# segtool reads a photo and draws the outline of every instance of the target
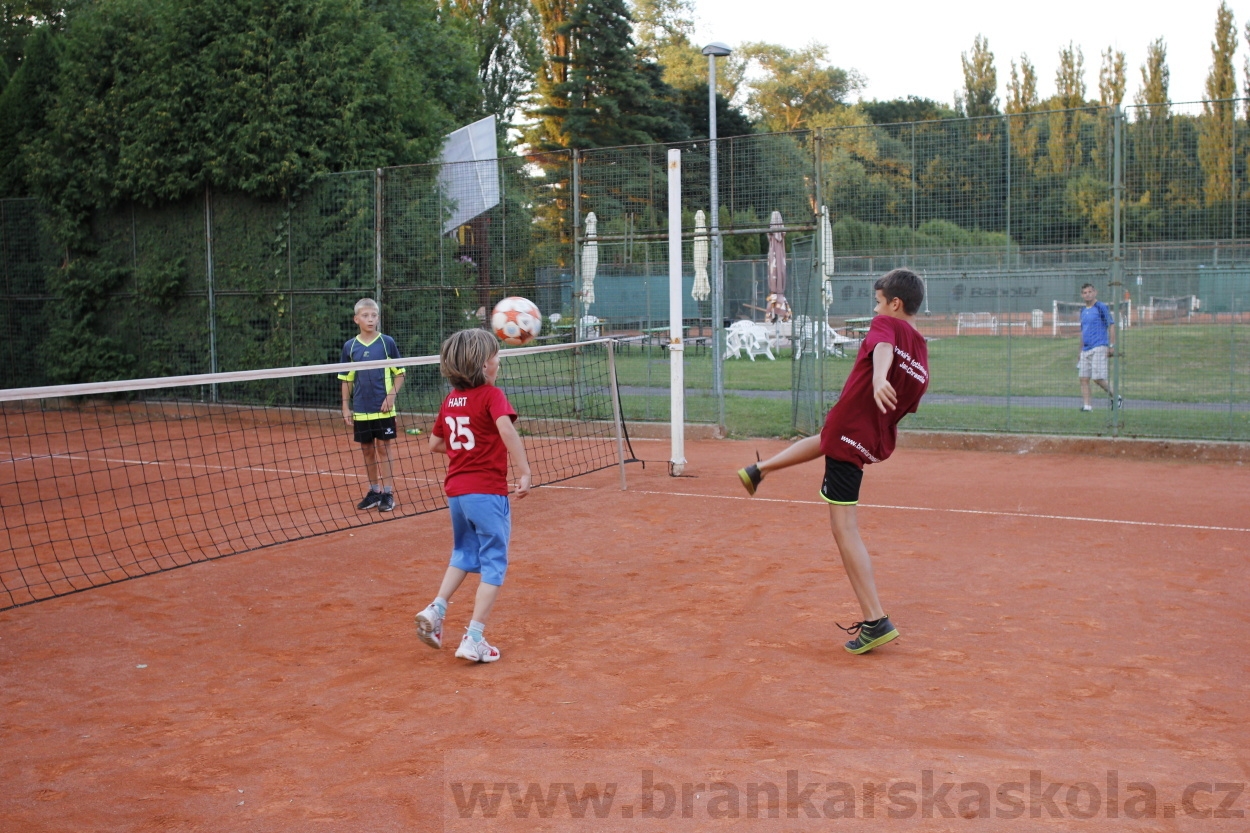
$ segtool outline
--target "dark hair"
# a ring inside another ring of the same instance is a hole
[[[498,352],[499,348],[495,337],[483,329],[469,329],[455,332],[443,342],[440,352],[440,373],[458,390],[466,390],[486,384],[484,366],[488,360]]]
[[[887,302],[896,298],[900,299],[903,303],[904,310],[907,315],[915,315],[923,302],[925,289],[922,279],[911,270],[903,268],[898,268],[887,273],[877,280],[874,285],[874,290],[880,290]]]
[[[1095,288],[1092,284],[1087,282],[1082,285],[1081,288],[1082,291],[1087,288],[1091,289],[1095,289]]]

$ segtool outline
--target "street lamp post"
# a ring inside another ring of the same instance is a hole
[[[724,329],[724,293],[722,259],[722,242],[719,231],[718,176],[716,108],[716,58],[731,55],[731,50],[725,43],[713,42],[703,48],[702,54],[708,56],[709,74],[708,98],[709,110],[710,218],[712,284],[713,390],[717,403],[719,426],[723,434],[725,428],[724,381]]]

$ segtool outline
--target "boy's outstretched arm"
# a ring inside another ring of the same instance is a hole
[[[518,499],[527,496],[530,491],[531,483],[531,473],[523,442],[514,425],[511,416],[504,415],[497,418],[496,425],[500,435],[508,451],[512,462],[518,469],[520,476],[515,492]]]
[[[873,350],[873,396],[879,410],[883,413],[893,410],[897,404],[897,393],[888,380],[887,375],[893,360],[894,346],[886,341],[876,344]]]

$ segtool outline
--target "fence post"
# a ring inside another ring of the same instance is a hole
[[[1113,225],[1111,290],[1113,310],[1119,311],[1123,288],[1122,215],[1121,208],[1123,181],[1122,129],[1123,125],[1122,112],[1117,103],[1112,114],[1113,144]],[[1124,315],[1115,315],[1113,326],[1117,331],[1112,369],[1112,417],[1111,436],[1118,436],[1121,422],[1121,413],[1118,405],[1121,386],[1121,358],[1123,351]]]
[[[713,395],[717,403],[717,423],[722,436],[726,431],[724,376],[724,355],[725,345],[724,318],[724,290],[722,241],[719,225],[718,166],[717,143],[715,136],[715,110],[713,105],[710,109],[709,147],[710,169],[710,232],[712,273],[711,277],[712,291]]]
[[[816,328],[817,344],[815,368],[816,373],[817,413],[824,408],[823,367],[827,345],[828,311],[823,302],[824,282],[826,276],[825,261],[832,253],[825,251],[822,218],[827,215],[827,209],[824,205],[822,157],[823,149],[823,128],[818,128],[814,131],[813,142],[816,209],[815,223],[817,227],[813,251],[819,253],[815,259],[814,281],[809,281],[807,308],[814,312],[813,302],[819,299],[822,311],[821,325]],[[792,428],[797,427],[797,406],[792,412]],[[793,361],[795,342],[792,323],[791,340]]]
[[[580,252],[579,247],[581,201],[580,196],[580,167],[581,159],[579,150],[575,148],[571,151],[572,211],[572,276],[571,301],[573,316],[573,341],[581,340],[581,318],[585,314],[581,292]]]
[[[206,246],[206,280],[208,315],[210,372],[215,373],[219,372],[216,342],[214,278],[214,245],[212,225],[213,221],[211,191],[211,186],[205,185],[205,224]],[[211,387],[211,401],[217,401],[217,387],[214,383]]]
[[[375,253],[375,298],[380,310],[383,302],[383,257],[382,253],[383,235],[383,169],[378,167],[375,171],[375,233],[374,237]]]

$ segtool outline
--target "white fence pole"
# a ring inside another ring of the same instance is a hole
[[[684,451],[684,345],[683,333],[681,196],[681,150],[669,149],[668,154],[668,221],[669,265],[669,307],[670,329],[669,348],[670,370],[670,407],[671,441],[670,475],[679,476],[683,473],[686,462]]]

